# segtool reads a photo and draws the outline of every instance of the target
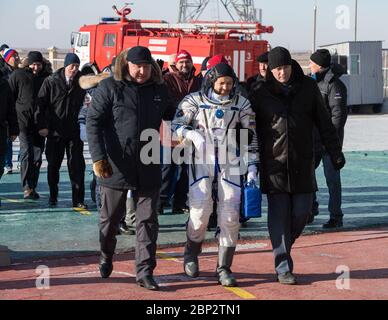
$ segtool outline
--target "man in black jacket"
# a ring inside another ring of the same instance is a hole
[[[20,132],[19,136],[20,146],[21,180],[22,186],[24,193],[24,199],[28,199],[35,200],[39,199],[39,195],[35,190],[38,183],[40,169],[42,162],[42,155],[44,148],[45,138],[39,135],[35,122],[35,117],[38,93],[44,81],[50,74],[45,70],[45,66],[42,54],[37,51],[32,51],[28,53],[28,60],[26,68],[16,70],[9,78],[9,82],[16,105],[16,109]]]
[[[149,142],[141,140],[141,134],[146,130],[159,131],[162,120],[172,120],[175,112],[174,105],[169,101],[167,89],[164,84],[160,68],[152,58],[150,52],[147,48],[138,46],[122,53],[117,59],[114,77],[102,81],[94,94],[93,101],[87,116],[87,132],[90,152],[93,160],[93,167],[100,185],[102,206],[100,212],[100,243],[101,247],[100,270],[102,278],[108,278],[113,270],[112,260],[116,245],[116,237],[120,221],[126,210],[126,203],[128,190],[132,191],[136,207],[136,269],[138,285],[150,290],[158,290],[159,288],[153,277],[153,271],[156,266],[156,244],[158,233],[158,226],[157,209],[161,184],[160,155],[157,163],[153,162],[146,164],[142,156],[142,150]],[[155,142],[157,151],[159,151],[159,140]]]
[[[7,149],[7,139],[8,137],[13,141],[18,137],[19,131],[14,101],[12,95],[9,85],[7,81],[0,78],[0,180],[4,172],[4,166],[5,156]]]
[[[246,83],[246,89],[249,93],[250,92],[254,90],[256,86],[260,86],[265,80],[268,68],[268,52],[266,52],[258,56],[256,60],[258,64],[259,69],[259,73],[249,78]]]
[[[59,174],[65,151],[67,156],[67,164],[72,187],[72,200],[74,208],[85,209],[88,207],[84,204],[84,183],[85,161],[83,155],[83,143],[80,138],[80,131],[78,121],[78,115],[84,99],[85,91],[80,87],[79,83],[80,71],[79,73],[80,60],[74,53],[68,53],[65,58],[64,68],[60,69],[45,80],[40,90],[38,97],[38,101],[37,124],[40,136],[47,137],[46,150],[46,156],[48,163],[48,182],[50,190],[49,206],[57,206]]]
[[[292,245],[301,234],[311,213],[313,194],[317,189],[315,173],[313,150],[313,129],[314,125],[318,128],[324,145],[330,157],[334,167],[339,171],[345,164],[345,159],[341,151],[341,145],[316,83],[313,79],[304,75],[302,70],[298,63],[292,59],[288,50],[278,46],[269,52],[269,71],[264,84],[254,91],[250,98],[255,112],[260,153],[260,178],[262,191],[268,196],[268,227],[275,258],[275,267],[279,282],[283,284],[296,284],[296,279],[293,273],[293,262],[291,256]]]
[[[348,114],[347,103],[347,88],[340,79],[344,72],[343,68],[337,64],[331,64],[331,53],[326,49],[320,49],[311,55],[309,66],[313,77],[316,80],[332,122],[337,131],[342,147],[344,138],[344,129],[347,119]],[[343,226],[343,215],[341,207],[342,201],[342,192],[340,171],[335,169],[333,166],[328,153],[321,145],[319,134],[316,133],[315,143],[316,153],[316,168],[322,159],[325,177],[329,193],[329,200],[328,209],[330,213],[330,220],[322,226],[324,228],[335,228]],[[319,205],[314,192],[313,212],[309,222],[313,222],[313,217],[319,213],[318,209]]]

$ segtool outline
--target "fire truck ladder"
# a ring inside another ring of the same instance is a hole
[[[257,13],[254,4],[254,0],[219,0],[233,21],[254,22],[258,22]],[[180,0],[179,19],[178,18],[179,23],[183,23],[193,21],[198,19],[208,5],[211,0]],[[235,16],[232,11],[231,8],[233,8],[235,12]]]

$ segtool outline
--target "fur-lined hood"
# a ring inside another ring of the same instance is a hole
[[[81,76],[79,80],[79,84],[82,89],[87,90],[97,87],[100,82],[105,79],[110,77],[112,75],[108,72],[104,72],[97,75],[89,75]]]
[[[132,81],[128,73],[128,67],[126,58],[128,53],[129,49],[126,49],[119,54],[119,56],[117,56],[114,68],[114,79],[117,81],[124,81],[122,80]],[[152,59],[152,71],[151,78],[155,83],[160,84],[164,83],[162,72],[160,68],[154,59]]]

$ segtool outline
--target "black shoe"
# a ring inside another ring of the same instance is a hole
[[[185,205],[183,206],[175,206],[174,204],[172,211],[173,214],[188,214],[190,211],[189,207]]]
[[[156,283],[152,276],[146,276],[141,279],[137,280],[137,284],[141,287],[142,287],[148,290],[157,291],[160,289],[159,285]]]
[[[286,272],[286,273],[278,275],[278,282],[285,285],[296,285],[297,283],[296,277],[290,272]]]
[[[40,197],[39,193],[36,192],[36,190],[33,190],[33,200],[37,200],[41,198]]]
[[[87,210],[88,208],[89,207],[85,204],[83,203],[79,203],[75,205],[73,205],[73,208],[84,210]]]
[[[330,219],[327,223],[323,224],[323,228],[326,229],[330,229],[343,227],[343,223],[342,219]]]
[[[52,198],[50,197],[49,201],[49,205],[50,207],[54,207],[57,206],[58,201],[57,198]]]
[[[125,235],[135,235],[136,233],[134,229],[127,226],[128,225],[124,222],[120,222],[119,228],[120,234]]]
[[[24,200],[35,200],[34,194],[34,190],[33,189],[29,189],[29,188],[25,190],[24,193]]]
[[[99,268],[100,274],[103,279],[105,279],[109,278],[113,270],[113,266],[112,259],[108,259],[104,258],[101,257],[100,260]]]

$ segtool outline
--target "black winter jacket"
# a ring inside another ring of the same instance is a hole
[[[0,78],[0,153],[3,154],[6,152],[6,144],[7,136],[17,136],[19,133],[17,118],[15,109],[15,105],[13,100],[11,91],[9,85],[7,81]]]
[[[317,85],[313,79],[304,75],[300,65],[294,60],[291,68],[293,68],[292,75],[288,85],[284,86],[274,79],[272,73],[268,72],[266,82],[253,92],[250,98],[254,112],[255,110],[260,153],[260,175],[262,192],[271,194],[284,193],[311,193],[317,191],[317,187],[315,175],[313,144],[313,128],[315,124],[318,129],[323,141],[333,161],[337,162],[342,156],[340,142],[325,106]]]
[[[44,81],[50,74],[43,69],[39,74],[35,75],[29,67],[23,69],[19,69],[13,72],[8,81],[13,95],[19,124],[19,129],[22,131],[36,132],[35,119],[35,115],[37,111],[37,97],[40,89]]]
[[[38,130],[45,129],[49,129],[49,135],[58,136],[65,138],[79,138],[80,134],[78,119],[79,112],[83,104],[85,92],[79,85],[80,71],[74,78],[70,88],[66,83],[65,72],[64,67],[45,79],[39,92],[37,101],[38,105],[36,118]]]
[[[99,179],[100,184],[109,188],[123,190],[128,189],[146,191],[159,189],[161,184],[161,169],[159,164],[144,164],[140,159],[141,150],[148,142],[139,140],[141,133],[146,129],[155,129],[158,133],[162,120],[172,120],[176,109],[168,96],[167,88],[164,84],[160,70],[155,61],[151,80],[141,86],[129,80],[125,58],[126,50],[117,58],[114,77],[103,80],[94,93],[91,105],[87,115],[87,132],[89,147],[93,163],[106,158],[113,168],[113,176],[107,179]],[[159,141],[155,142],[159,151]]]
[[[347,89],[343,82],[339,79],[344,73],[343,68],[337,64],[332,64],[331,67],[324,70],[316,74],[318,86],[320,90],[325,103],[325,105],[331,117],[332,122],[336,129],[342,146],[344,138],[344,129],[347,119],[348,115],[347,100]]]

